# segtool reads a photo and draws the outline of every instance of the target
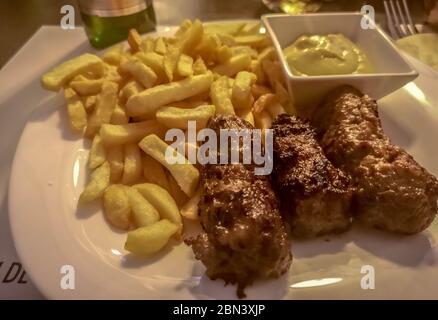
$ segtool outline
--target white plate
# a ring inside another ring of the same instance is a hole
[[[67,299],[182,299],[235,298],[235,286],[225,286],[222,281],[211,281],[205,275],[203,265],[194,259],[191,249],[183,244],[169,246],[156,257],[149,259],[132,258],[123,250],[125,234],[113,230],[105,221],[99,206],[76,209],[77,200],[86,180],[85,165],[89,147],[78,137],[70,133],[63,97],[48,93],[45,100],[28,121],[16,151],[10,183],[9,202],[11,226],[17,250],[26,270],[36,285],[48,298]],[[402,237],[356,228],[338,237],[327,237],[305,242],[293,242],[294,261],[288,274],[276,280],[258,282],[247,290],[248,298],[280,299],[329,298],[438,298],[438,226],[435,222],[429,229],[418,235]],[[438,75],[417,61],[411,60],[421,75],[416,81],[379,102],[384,129],[394,142],[405,148],[433,174],[438,175],[438,152],[436,146],[438,135],[438,95],[436,90]],[[367,264],[375,268],[375,290],[361,290],[361,268]],[[65,265],[73,265],[75,273],[75,290],[63,290],[60,285],[63,275],[60,268]]]

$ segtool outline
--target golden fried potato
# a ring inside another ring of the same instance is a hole
[[[43,75],[42,80],[42,84],[45,89],[53,91],[58,91],[71,79],[77,75],[83,73],[87,72],[92,73],[96,75],[102,75],[104,71],[104,63],[101,58],[97,56],[92,54],[87,53],[62,63],[51,71]]]
[[[136,188],[130,187],[125,187],[126,193],[128,197],[132,213],[133,219],[135,224],[138,228],[148,226],[156,222],[160,219],[160,215],[156,209]]]
[[[127,238],[124,249],[136,255],[144,256],[148,256],[158,252],[164,247],[172,236],[174,234],[178,231],[178,226],[177,226],[168,220],[164,219],[149,226],[144,227],[128,232]]]
[[[257,78],[255,74],[246,71],[242,71],[237,74],[232,89],[232,100],[234,108],[239,109],[247,109],[251,107],[254,100],[252,96],[251,89],[252,85],[255,83]]]
[[[175,179],[170,172],[167,172],[167,176],[169,183],[169,190],[168,190],[172,197],[175,201],[178,207],[178,208],[182,208],[183,205],[187,202],[189,198],[184,191],[182,191],[181,187],[180,187]]]
[[[123,173],[124,165],[124,158],[123,147],[122,145],[118,145],[116,146],[110,147],[106,149],[106,157],[108,162],[110,166],[110,181],[114,183],[116,183],[120,181],[122,177]]]
[[[193,75],[193,58],[190,56],[183,54],[181,54],[178,61],[176,70],[178,75],[182,77],[187,77]]]
[[[238,72],[246,70],[249,70],[251,65],[251,57],[247,54],[240,54],[235,56],[234,56],[224,63],[217,66],[213,68],[213,72],[217,73],[221,75],[225,75],[231,77],[235,76]]]
[[[106,147],[111,146],[120,145],[130,143],[135,143],[139,142],[142,138],[150,134],[156,134],[162,138],[167,130],[162,124],[155,120],[148,120],[140,122],[124,124],[120,125],[106,124],[102,125],[100,130],[100,134],[103,143]]]
[[[142,165],[141,152],[139,147],[134,143],[124,145],[124,167],[122,179],[122,184],[129,185],[138,182],[142,176]]]
[[[136,29],[130,29],[129,31],[127,40],[132,52],[134,53],[139,51],[142,40],[141,36]]]
[[[84,203],[92,201],[97,199],[101,197],[106,189],[110,183],[110,168],[109,164],[106,160],[102,165],[93,171],[91,175],[91,179],[81,194],[79,200],[80,203]]]
[[[122,104],[118,102],[116,105],[116,106],[111,117],[110,123],[116,125],[125,124],[129,123],[129,117],[126,113],[126,111]]]
[[[79,98],[74,90],[70,88],[66,88],[64,91],[64,95],[67,102],[67,110],[69,118],[70,127],[75,131],[82,132],[87,125],[87,114],[84,106],[80,98]]]
[[[167,81],[168,79],[167,75],[166,75],[164,63],[164,59],[163,55],[161,55],[155,52],[139,52],[134,56],[137,58],[147,66],[151,68],[155,73],[157,75],[157,79],[156,84],[159,84]]]
[[[99,93],[101,90],[103,82],[103,79],[86,79],[82,80],[75,80],[71,81],[69,85],[80,95],[83,96],[95,95]]]
[[[278,101],[274,101],[273,103],[269,104],[266,108],[272,119],[274,119],[279,115],[287,112],[285,110],[283,107]]]
[[[194,75],[204,74],[207,73],[208,69],[205,64],[204,60],[200,57],[198,57],[193,64],[193,71]]]
[[[241,29],[245,26],[245,23],[234,22],[232,23],[210,23],[205,25],[204,28],[205,33],[211,34],[215,34],[219,33],[226,34],[233,36],[237,35]]]
[[[269,93],[261,96],[256,100],[253,106],[253,109],[254,113],[258,113],[261,112],[267,108],[267,106],[275,102],[277,102],[277,98],[275,94]]]
[[[191,109],[172,107],[162,107],[157,111],[156,115],[157,121],[169,128],[173,128],[188,129],[188,121],[196,121],[196,128],[199,129],[205,128],[207,122],[215,113],[215,105],[202,105]]]
[[[234,114],[234,108],[231,100],[231,96],[229,82],[229,78],[226,76],[222,76],[213,82],[210,89],[210,95],[212,102],[216,108],[216,114]]]
[[[268,59],[264,59],[262,63],[262,67],[267,77],[271,87],[275,89],[275,83],[278,82],[283,85],[284,83],[283,73],[282,68],[279,62],[277,61],[272,61]]]
[[[134,80],[130,80],[132,81],[127,82],[124,86],[120,91],[119,93],[119,97],[122,102],[126,102],[130,97],[144,90],[144,87],[138,82]]]
[[[182,216],[188,219],[193,220],[198,220],[199,217],[198,212],[198,206],[201,199],[202,194],[203,190],[202,187],[201,187],[196,190],[196,191],[193,197],[188,200],[182,207],[180,212]]]
[[[263,85],[258,84],[254,84],[251,89],[251,92],[254,98],[254,99],[258,99],[261,96],[266,94],[273,93],[271,89]]]
[[[155,52],[159,54],[164,55],[167,51],[167,45],[163,37],[158,37],[155,41]]]
[[[103,146],[100,136],[96,134],[93,139],[89,155],[88,161],[88,165],[89,169],[94,169],[101,165],[106,159],[106,152]]]
[[[140,44],[140,48],[139,49],[144,52],[153,52],[155,49],[155,40],[151,37],[150,36],[143,39],[142,40]]]
[[[254,126],[255,126],[254,115],[253,116],[252,108],[248,108],[246,109],[238,109],[236,112],[237,116],[247,121],[253,125]]]
[[[133,59],[125,62],[120,66],[121,70],[128,73],[136,79],[140,83],[146,88],[149,88],[153,86],[157,80],[157,76],[153,70],[149,67],[144,64],[138,59]]]
[[[97,97],[96,95],[90,95],[92,96],[87,96],[82,98],[83,105],[86,111],[88,112],[92,111],[95,106]]]
[[[156,184],[165,189],[169,191],[169,185],[165,169],[159,162],[147,154],[143,154],[142,157],[143,171],[143,175],[146,181],[146,182]]]
[[[159,107],[167,105],[174,102],[186,99],[209,90],[211,84],[213,80],[213,77],[211,73],[206,73],[208,74],[196,75],[173,83],[159,85],[149,89],[147,89],[129,98],[126,105],[128,115],[134,116],[149,115],[154,115],[156,111]]]
[[[241,54],[247,54],[253,59],[257,59],[258,55],[258,52],[254,49],[249,46],[243,45],[238,45],[240,46],[235,46],[230,48],[230,49],[232,56],[238,55]]]
[[[96,105],[88,120],[88,125],[86,131],[86,136],[90,137],[94,136],[99,130],[101,125],[104,124],[109,123],[113,112],[117,102],[118,89],[118,85],[114,82],[105,80],[102,86],[102,90],[97,99]]]
[[[200,20],[196,19],[183,35],[182,35],[180,39],[178,39],[178,44],[181,49],[181,53],[183,53],[189,55],[193,52],[195,47],[201,42],[203,36],[203,32],[204,32],[203,26]]]
[[[272,119],[270,115],[266,110],[262,110],[261,112],[255,113],[254,112],[254,117],[256,128],[261,129],[262,129],[262,140],[265,141],[265,130],[271,128],[272,123]]]
[[[192,196],[196,188],[199,181],[199,171],[191,164],[190,164],[186,158],[165,142],[155,135],[149,135],[140,141],[139,145],[142,150],[166,167],[175,179],[181,188],[188,196]],[[166,159],[166,151],[172,155],[176,155],[185,161],[183,163],[169,163],[168,159]]]
[[[138,192],[158,210],[161,219],[166,219],[175,224],[179,227],[179,233],[181,233],[183,225],[180,213],[177,204],[167,190],[155,184],[147,183],[139,184],[133,186]]]
[[[234,38],[237,45],[245,45],[250,46],[254,48],[263,48],[270,44],[270,40],[269,39],[266,35],[260,34],[254,34],[256,35],[237,36]]]
[[[126,187],[119,184],[115,184],[108,187],[105,191],[103,195],[103,200],[104,210],[105,216],[110,224],[115,227],[125,230],[129,230],[132,224],[131,208],[128,196],[125,191]]]
[[[122,44],[119,44],[112,47],[104,53],[103,58],[104,61],[109,64],[116,66],[120,65],[120,60],[121,62],[123,52],[123,48]]]
[[[176,69],[181,54],[181,50],[179,47],[173,46],[169,46],[164,56],[163,61],[164,71],[166,75],[169,82],[173,81],[174,77],[174,73]]]

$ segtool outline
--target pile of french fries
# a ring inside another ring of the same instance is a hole
[[[173,237],[180,240],[183,230],[183,218],[198,219],[198,206],[202,193],[199,183],[200,174],[197,165],[187,161],[183,164],[170,164],[165,161],[165,152],[169,145],[163,140],[167,129],[176,128],[186,130],[188,121],[196,121],[197,130],[204,128],[209,118],[217,114],[235,114],[261,129],[270,128],[272,119],[286,111],[293,114],[294,108],[285,87],[281,68],[269,38],[260,32],[260,23],[203,24],[198,20],[185,20],[172,37],[141,37],[135,29],[130,31],[127,45],[117,45],[105,52],[102,57],[91,54],[84,54],[63,63],[42,77],[42,84],[48,90],[64,92],[71,128],[86,138],[92,139],[88,167],[91,171],[91,178],[79,198],[80,204],[102,199],[106,219],[114,227],[128,231],[125,249],[132,253],[146,256],[158,252]],[[186,145],[186,157],[189,148],[199,147]]]

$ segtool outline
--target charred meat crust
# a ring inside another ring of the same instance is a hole
[[[339,233],[349,228],[351,221],[350,207],[352,191],[349,177],[340,170],[334,167],[325,156],[322,149],[317,142],[315,133],[309,123],[296,117],[282,114],[274,122],[272,127],[274,131],[274,168],[272,176],[275,189],[279,197],[282,215],[290,222],[292,235],[301,238],[308,238],[330,233]]]
[[[204,186],[204,190],[199,207],[201,224],[203,228],[203,232],[195,238],[186,241],[193,249],[196,259],[201,260],[206,267],[208,276],[212,279],[223,279],[227,283],[238,284],[237,294],[241,298],[245,296],[243,289],[257,279],[277,277],[285,273],[289,268],[291,262],[290,243],[278,207],[277,199],[272,189],[269,177],[254,175],[253,166],[240,163],[227,165],[213,164],[205,165],[202,170],[202,182]],[[254,129],[249,123],[234,116],[219,116],[210,120],[208,126],[214,130],[227,129]]]
[[[356,190],[353,199],[353,211],[357,219],[369,226],[393,232],[408,234],[418,233],[427,228],[432,222],[437,212],[438,184],[437,179],[429,173],[421,166],[403,149],[393,145],[383,131],[379,117],[377,105],[375,101],[350,86],[344,86],[329,94],[322,106],[318,108],[312,120],[318,132],[319,140],[327,156],[334,164],[347,172],[353,177]]]

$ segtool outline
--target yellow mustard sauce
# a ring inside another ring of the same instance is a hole
[[[326,35],[322,35],[300,36],[294,43],[283,50],[287,62],[291,71],[294,75],[305,76],[332,75],[373,73],[373,69],[368,57],[360,48],[349,39],[341,34],[330,34]]]

